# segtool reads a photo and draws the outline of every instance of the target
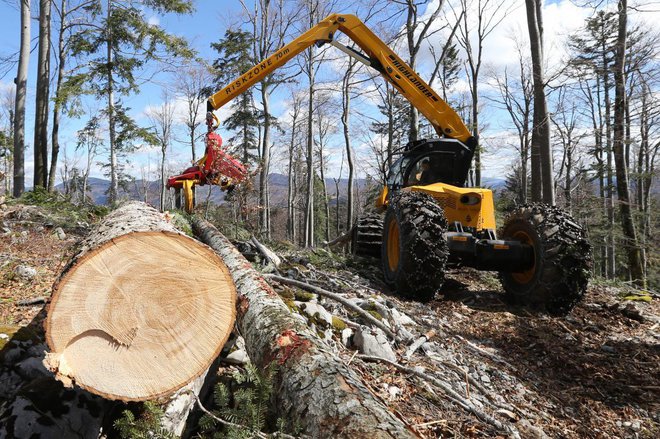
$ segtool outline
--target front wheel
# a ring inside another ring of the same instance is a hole
[[[591,247],[581,226],[565,211],[560,208],[539,203],[534,203],[520,207],[510,214],[501,232],[503,239],[517,240],[532,246],[534,253],[534,265],[525,272],[511,273],[500,273],[501,282],[508,297],[512,302],[547,312],[552,315],[565,315],[578,303],[585,294],[592,266]]]
[[[384,277],[387,283],[395,287],[398,293],[415,300],[428,301],[432,299],[444,282],[445,267],[448,257],[448,248],[444,234],[447,229],[447,222],[443,210],[431,196],[420,192],[403,192],[393,197],[385,217],[383,232],[383,243],[381,249],[381,258]]]

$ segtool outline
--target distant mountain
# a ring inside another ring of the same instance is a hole
[[[144,201],[145,188],[147,193],[146,202],[154,206],[159,204],[160,181],[133,180],[126,188],[120,188],[119,196],[125,198]],[[288,192],[288,175],[273,173],[269,177],[270,197],[272,206],[285,206]],[[88,181],[88,194],[95,204],[107,204],[108,199],[107,194],[110,184],[110,180],[90,177]],[[217,187],[211,187],[210,201],[219,204],[223,202],[225,194]],[[339,201],[345,200],[348,183],[348,179],[339,179]],[[208,195],[209,186],[198,187],[196,194],[199,200],[205,200]],[[327,178],[328,195],[333,199],[335,192],[335,180]],[[368,181],[364,179],[356,179],[356,185],[359,190],[365,190]],[[64,184],[60,184],[55,187],[59,191],[64,191]],[[259,186],[257,181],[254,186]]]

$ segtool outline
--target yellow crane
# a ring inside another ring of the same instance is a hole
[[[502,238],[497,238],[493,193],[490,189],[465,187],[473,155],[478,143],[458,115],[417,73],[366,26],[358,17],[348,14],[332,14],[228,84],[207,100],[208,120],[213,120],[213,111],[220,108],[312,45],[330,44],[378,72],[410,102],[434,127],[439,138],[418,140],[393,153],[393,164],[388,171],[387,183],[375,203],[377,212],[359,219],[353,229],[352,244],[355,253],[380,257],[385,281],[403,295],[422,301],[431,300],[442,287],[446,266],[450,264],[498,272],[508,299],[556,314],[566,313],[580,300],[586,289],[591,267],[591,248],[581,227],[565,212],[558,208],[537,203],[521,206],[510,214],[501,231]],[[361,51],[345,46],[336,40],[337,32],[346,34]]]

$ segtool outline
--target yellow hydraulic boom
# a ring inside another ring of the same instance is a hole
[[[239,95],[310,46],[314,44],[318,46],[329,43],[365,64],[375,69],[390,83],[406,97],[409,102],[423,114],[434,127],[438,135],[458,139],[472,149],[476,146],[477,142],[456,112],[443,101],[435,91],[356,16],[349,14],[332,14],[304,33],[256,65],[208,99],[207,110],[211,112],[218,109]],[[336,31],[342,31],[361,48],[364,54],[343,45],[334,39]]]

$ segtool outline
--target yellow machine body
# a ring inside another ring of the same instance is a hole
[[[443,209],[447,220],[450,224],[457,221],[461,223],[463,227],[469,227],[479,231],[486,229],[496,230],[496,223],[493,194],[491,190],[479,188],[464,188],[442,183],[434,183],[429,185],[408,187],[401,190],[408,191],[414,191],[427,193],[433,197]],[[384,187],[376,201],[376,208],[385,209],[388,202],[388,188]]]

